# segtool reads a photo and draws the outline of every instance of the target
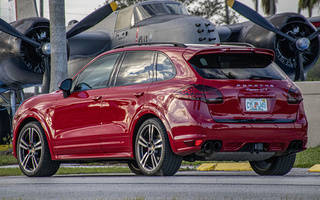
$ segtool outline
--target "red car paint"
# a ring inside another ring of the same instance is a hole
[[[73,92],[65,99],[61,90],[48,94],[33,97],[25,101],[16,112],[13,122],[13,143],[14,155],[17,156],[17,138],[24,125],[33,120],[39,121],[45,131],[51,155],[52,160],[59,160],[108,159],[115,160],[119,159],[130,160],[134,158],[134,141],[135,135],[142,121],[152,116],[160,119],[167,131],[172,151],[181,156],[189,156],[201,151],[206,141],[221,141],[222,145],[218,152],[236,152],[242,149],[247,144],[263,143],[263,147],[266,152],[284,153],[292,141],[302,141],[302,147],[299,151],[306,148],[307,140],[307,121],[303,106],[303,101],[293,104],[287,103],[289,88],[296,86],[288,77],[282,80],[228,79],[206,79],[199,75],[189,62],[195,55],[220,53],[225,54],[240,54],[253,53],[266,55],[273,57],[273,52],[269,50],[232,46],[199,46],[179,47],[163,46],[159,45],[122,48],[106,52],[98,57],[118,52],[141,51],[148,51],[161,52],[169,57],[175,68],[175,77],[162,81],[150,81],[146,83],[121,86],[106,87],[98,89]],[[199,99],[185,99],[180,93],[185,86],[203,85],[215,88],[220,92],[223,98],[223,103],[207,103]],[[267,100],[267,111],[245,111],[245,101],[249,98],[259,98]]]

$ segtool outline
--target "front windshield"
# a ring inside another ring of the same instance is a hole
[[[181,14],[188,14],[187,10],[186,9],[182,4],[178,3],[154,3],[152,4],[146,4],[138,6],[134,9],[134,23],[136,23],[145,19],[158,15],[162,15]]]
[[[189,14],[187,10],[182,4],[176,3],[165,3],[163,4],[167,7],[171,14],[183,14],[187,15]]]

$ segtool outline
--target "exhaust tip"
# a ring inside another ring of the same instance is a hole
[[[293,151],[301,151],[303,148],[303,141],[299,140],[294,140],[296,141],[292,141],[289,145],[288,149],[286,150]]]
[[[204,151],[219,152],[222,146],[222,141],[216,140],[218,141],[209,141],[205,142],[202,148],[203,152]]]

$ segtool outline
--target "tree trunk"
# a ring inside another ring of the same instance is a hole
[[[270,0],[270,15],[274,15],[275,13],[275,0]]]
[[[60,82],[67,78],[68,74],[67,65],[67,47],[66,40],[65,17],[65,5],[64,0],[49,0],[50,18],[50,30],[51,52],[51,71],[50,92],[57,90]]]
[[[312,6],[308,6],[308,11],[309,17],[312,17]]]

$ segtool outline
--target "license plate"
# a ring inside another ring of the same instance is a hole
[[[246,111],[268,111],[267,106],[267,99],[255,98],[253,99],[246,99]]]

